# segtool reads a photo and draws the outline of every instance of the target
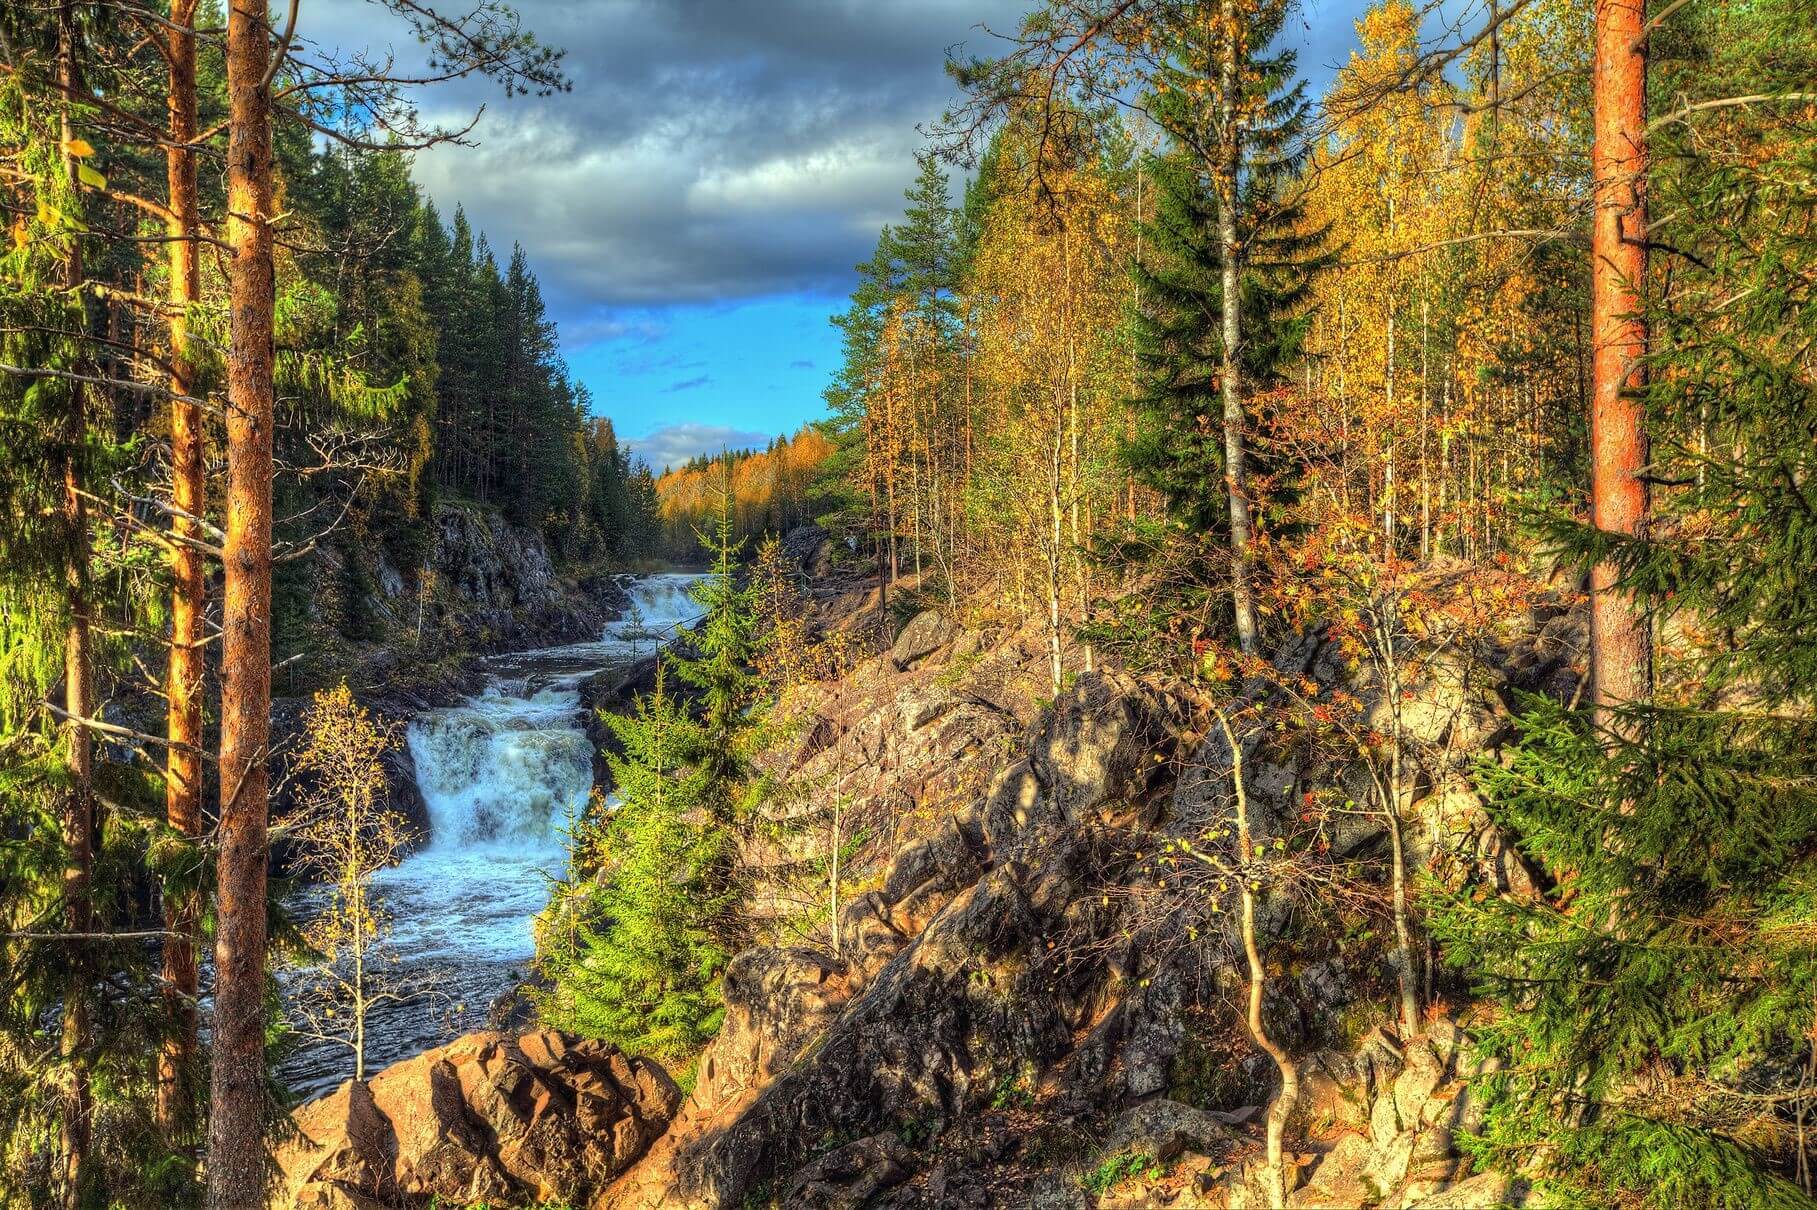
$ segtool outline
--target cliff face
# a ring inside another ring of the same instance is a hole
[[[611,575],[564,573],[557,568],[539,531],[509,524],[497,510],[474,504],[439,503],[425,528],[426,547],[409,558],[383,543],[365,541],[359,532],[345,533],[317,552],[309,573],[308,618],[312,636],[331,650],[315,664],[343,663],[349,673],[370,681],[402,668],[411,661],[502,652],[596,637],[625,604],[625,595]]]
[[[441,590],[439,621],[472,636],[474,650],[493,652],[595,638],[624,607],[627,597],[614,579],[606,575],[560,576],[538,531],[509,525],[498,512],[490,509],[442,505],[433,517],[435,539],[429,565]]]

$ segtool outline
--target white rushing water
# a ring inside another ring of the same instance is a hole
[[[547,903],[550,881],[564,872],[564,829],[584,810],[593,788],[593,745],[583,728],[580,683],[588,677],[644,659],[700,611],[689,593],[699,575],[666,574],[638,577],[630,587],[632,607],[597,640],[494,657],[484,662],[488,687],[455,706],[425,712],[409,724],[406,735],[431,827],[427,842],[403,863],[376,876],[374,884],[392,920],[388,967],[411,979],[434,976],[439,995],[395,1008],[368,1025],[368,1070],[438,1043],[451,1028],[478,1028],[492,999],[521,980],[533,955],[532,919]],[[309,1095],[332,1088],[350,1073],[350,1058],[329,1048],[309,1047],[280,1067],[295,1091]],[[295,906],[308,913],[307,891]]]

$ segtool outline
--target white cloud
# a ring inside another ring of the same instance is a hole
[[[696,456],[715,454],[730,449],[764,448],[773,440],[775,434],[736,429],[729,426],[694,423],[683,423],[658,429],[644,437],[627,440],[625,444],[659,474],[666,468],[679,466]]]

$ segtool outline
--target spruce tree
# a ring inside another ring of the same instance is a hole
[[[1133,270],[1140,304],[1132,318],[1141,381],[1133,403],[1136,427],[1123,456],[1140,481],[1160,494],[1171,518],[1199,534],[1223,529],[1228,519],[1228,496],[1224,486],[1224,437],[1218,421],[1222,348],[1220,263],[1215,199],[1192,157],[1177,152],[1150,158],[1147,167],[1153,190],[1154,215],[1143,223],[1145,254]],[[1244,330],[1239,356],[1248,381],[1266,387],[1276,385],[1296,353],[1305,322],[1300,312],[1311,276],[1330,261],[1317,237],[1304,234],[1301,207],[1289,201],[1270,211],[1268,228],[1245,233],[1250,255],[1242,281]],[[1295,90],[1292,119],[1280,132],[1303,125],[1306,111]],[[1262,451],[1252,455],[1265,475],[1276,462]],[[1278,178],[1273,189],[1288,188]]]
[[[603,820],[585,825],[574,840],[572,881],[559,888],[539,930],[538,966],[550,985],[538,1002],[543,1018],[555,1026],[611,1041],[626,1050],[672,1062],[688,1059],[714,1034],[723,1013],[717,982],[730,953],[709,925],[729,908],[730,893],[717,879],[731,841],[724,830],[705,824],[706,772],[686,765],[683,753],[700,745],[700,729],[666,687],[666,673],[659,672],[654,692],[640,698],[632,716],[604,716],[619,750],[607,756],[618,803]],[[600,859],[595,869],[585,869],[589,851]]]
[[[742,821],[746,804],[762,792],[747,753],[759,683],[753,666],[759,650],[752,586],[742,582],[736,559],[744,543],[735,540],[729,481],[722,486],[720,507],[712,535],[702,535],[702,542],[715,553],[715,569],[695,587],[693,596],[704,612],[689,641],[696,654],[676,654],[670,660],[677,677],[694,692],[701,726],[685,758],[704,774],[703,804],[718,825],[729,828]]]
[[[756,653],[755,610],[750,587],[739,584],[728,500],[711,539],[717,555],[716,569],[695,591],[706,613],[687,641],[694,654],[666,653],[654,692],[641,698],[631,717],[604,716],[619,750],[606,756],[619,802],[604,818],[585,821],[571,839],[569,880],[557,887],[539,933],[538,964],[551,986],[541,997],[542,1015],[552,1023],[670,1062],[687,1061],[717,1030],[723,1011],[718,985],[726,963],[745,939],[739,921],[738,834],[766,783],[752,769],[748,752],[757,679],[750,665]],[[671,670],[691,691],[692,708],[666,690]]]

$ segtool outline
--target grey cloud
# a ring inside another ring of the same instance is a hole
[[[581,345],[604,342],[624,341],[640,345],[648,345],[660,341],[668,334],[669,324],[655,319],[632,319],[607,315],[570,319],[563,325],[563,335],[572,344]]]
[[[898,216],[920,138],[915,124],[935,119],[953,98],[942,64],[949,46],[983,52],[993,41],[978,25],[1013,32],[1025,0],[595,0],[520,0],[525,23],[547,42],[566,48],[574,92],[550,98],[501,100],[479,81],[445,86],[425,96],[424,113],[458,121],[484,100],[478,148],[446,147],[418,156],[417,177],[446,210],[459,201],[499,247],[521,240],[562,319],[593,306],[652,305],[790,292],[842,292],[853,264],[868,254],[879,224]],[[378,38],[376,5],[326,0],[313,13],[318,41],[364,44]],[[412,53],[395,34],[400,56]]]
[[[811,370],[815,368],[815,364],[812,360],[799,359],[790,362],[788,368],[798,370]]]
[[[701,388],[710,384],[712,380],[710,375],[703,374],[694,377],[674,382],[664,389],[666,393],[676,393]]]

